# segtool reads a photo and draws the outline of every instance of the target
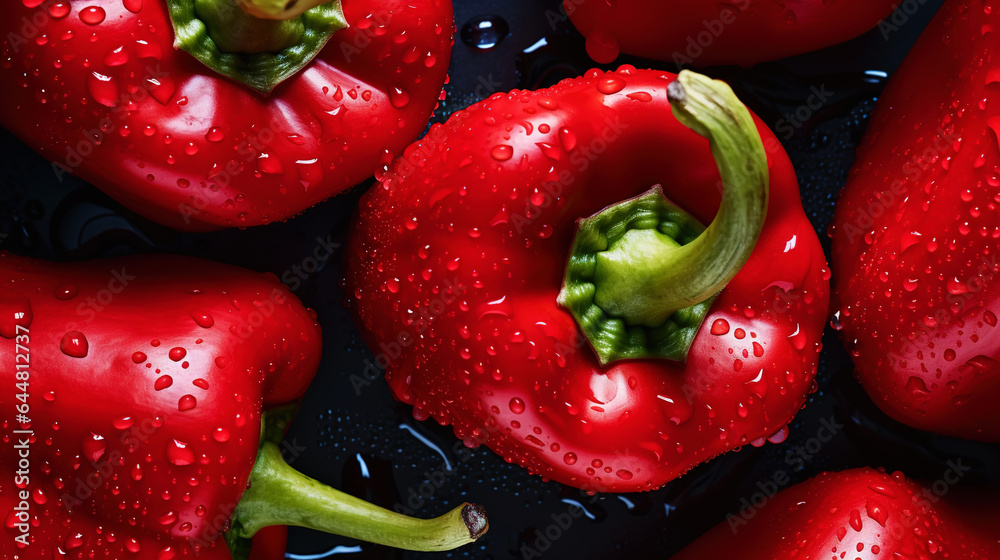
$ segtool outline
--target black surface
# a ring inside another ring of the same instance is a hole
[[[4,131],[0,131],[0,250],[55,260],[77,260],[131,253],[168,252],[190,254],[272,272],[289,281],[300,299],[317,311],[324,328],[325,349],[321,369],[288,436],[287,456],[300,471],[387,507],[401,504],[419,516],[435,516],[468,499],[487,506],[492,529],[481,541],[455,552],[436,555],[405,553],[302,530],[291,530],[289,550],[298,556],[334,552],[330,557],[367,558],[665,558],[741,507],[783,472],[793,484],[824,470],[870,465],[902,470],[914,477],[937,479],[954,459],[974,468],[960,483],[1000,485],[1000,451],[997,446],[960,441],[905,428],[887,418],[872,405],[850,373],[850,361],[832,328],[826,334],[817,390],[792,424],[787,442],[727,454],[652,493],[586,496],[576,490],[532,476],[484,448],[466,450],[445,426],[413,420],[409,408],[395,402],[381,378],[356,392],[350,377],[362,374],[374,357],[363,345],[342,302],[337,254],[313,275],[297,272],[322,237],[342,241],[352,209],[366,184],[315,207],[288,223],[208,234],[178,234],[135,216],[93,188],[71,177],[60,183],[47,162]],[[869,113],[886,80],[865,71],[892,73],[941,1],[927,2],[888,38],[878,30],[834,48],[752,68],[710,68],[708,74],[730,81],[741,98],[777,131],[798,172],[805,209],[828,251],[827,227]],[[455,5],[457,27],[471,26],[457,35],[446,99],[435,114],[436,121],[499,90],[544,87],[593,66],[584,55],[583,40],[561,14],[558,0],[462,0]],[[818,90],[830,97],[797,125],[796,113]],[[823,423],[843,425],[832,440],[818,445]],[[565,524],[570,503],[582,503],[589,514]],[[677,70],[669,64],[622,58],[636,66]],[[548,44],[526,54],[522,52],[544,38]],[[490,49],[477,48],[474,42],[497,43]],[[411,430],[435,445],[435,449],[416,439]]]

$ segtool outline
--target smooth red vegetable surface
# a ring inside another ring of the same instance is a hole
[[[193,557],[228,560],[232,556],[220,536],[243,493],[258,454],[262,408],[299,399],[317,371],[321,341],[317,322],[277,278],[196,259],[165,256],[148,256],[103,260],[80,264],[51,264],[0,253],[0,354],[7,390],[0,396],[6,432],[14,434],[5,448],[14,458],[14,446],[29,438],[27,478],[16,482],[13,462],[6,461],[0,481],[0,510],[5,520],[0,548],[2,558],[116,558],[159,559]],[[30,408],[24,418],[12,416],[22,391],[15,392],[15,365],[28,363],[30,375],[22,388]],[[21,489],[28,492],[29,531],[20,531],[17,512]],[[14,538],[27,533],[31,544],[24,548]]]
[[[710,457],[781,432],[803,404],[815,374],[828,300],[828,270],[816,236],[802,209],[792,166],[772,133],[756,120],[767,153],[770,176],[770,201],[765,225],[750,260],[715,300],[684,363],[649,359],[617,362],[602,368],[570,314],[556,303],[577,220],[662,184],[667,197],[707,224],[719,206],[719,173],[707,141],[673,118],[666,91],[675,74],[623,67],[616,72],[593,72],[544,90],[498,94],[455,115],[410,147],[363,199],[349,239],[345,284],[352,309],[372,350],[396,397],[414,406],[414,417],[452,425],[469,446],[484,443],[507,459],[545,477],[591,490],[634,491],[656,488]]]
[[[849,558],[861,560],[947,558],[954,560],[986,560],[1000,557],[1000,534],[996,530],[1000,517],[996,511],[996,491],[972,493],[951,486],[964,474],[959,466],[947,469],[942,478],[927,486],[907,479],[900,471],[889,474],[869,468],[855,469],[837,473],[828,472],[780,492],[759,507],[732,515],[672,558],[676,560],[691,560],[709,558],[738,558],[742,560],[772,560]]]
[[[853,355],[858,378],[877,405],[896,420],[921,429],[975,440],[1000,441],[1000,417],[995,409],[1000,397],[1000,340],[996,314],[1000,312],[1000,228],[996,217],[1000,198],[1000,152],[996,135],[1000,134],[1000,112],[996,89],[1000,76],[992,59],[1000,44],[1000,15],[987,1],[948,1],[921,37],[879,101],[849,179],[841,195],[833,225],[833,258],[843,337]]]
[[[288,526],[271,526],[263,529],[257,533],[253,540],[251,549],[248,560],[283,560],[286,556],[288,536]]]
[[[52,161],[57,175],[73,172],[147,218],[180,230],[205,230],[264,224],[290,217],[370,176],[381,163],[390,159],[423,131],[442,91],[451,54],[452,3],[442,0],[395,2],[344,0],[342,6],[349,28],[338,31],[310,64],[266,96],[214,72],[185,52],[177,50],[165,0],[95,0],[90,3],[20,0],[9,3],[0,24],[3,41],[0,59],[0,123]]]
[[[662,0],[618,0],[611,2],[583,0],[564,0],[563,5],[572,22],[587,39],[587,51],[599,63],[611,62],[620,52],[679,64],[698,66],[721,64],[749,65],[812,51],[843,42],[875,27],[895,9],[899,2],[886,0],[803,0],[792,2],[741,0],[722,2],[715,0],[666,1]]]

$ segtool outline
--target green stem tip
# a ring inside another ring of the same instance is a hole
[[[247,540],[265,527],[276,525],[298,526],[401,549],[430,552],[451,550],[475,541],[487,532],[489,525],[485,510],[481,506],[465,503],[439,517],[431,519],[417,519],[382,508],[323,484],[295,470],[286,463],[274,438],[281,432],[268,426],[269,419],[265,416],[265,433],[251,477],[250,484],[233,513],[226,539],[233,550],[246,549]]]
[[[580,220],[558,302],[571,312],[603,365],[621,359],[654,358],[684,360],[716,294],[740,271],[752,252],[765,222],[768,200],[768,171],[766,153],[751,114],[725,83],[685,70],[667,87],[673,113],[681,123],[708,139],[724,186],[718,214],[707,228],[665,198],[658,186],[642,196],[613,205],[587,219]]]

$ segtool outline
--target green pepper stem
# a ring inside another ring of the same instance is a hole
[[[683,359],[707,310],[706,305],[739,271],[752,253],[764,224],[768,203],[768,166],[763,144],[751,114],[725,83],[685,70],[667,88],[673,114],[681,123],[708,139],[722,179],[722,200],[716,217],[704,231],[686,212],[665,200],[659,190],[612,206],[580,223],[559,302],[570,310],[603,363],[617,359],[651,357]]]
[[[488,520],[482,507],[466,503],[439,517],[432,519],[415,519],[374,505],[325,485],[294,470],[283,459],[278,446],[269,441],[262,444],[251,477],[251,483],[234,512],[230,532],[236,532],[236,537],[249,538],[262,528],[274,525],[288,525],[304,527],[397,548],[418,551],[446,551],[473,542],[488,530]]]
[[[625,318],[627,323],[651,327],[659,325],[678,310],[701,302],[718,292],[735,276],[751,254],[764,223],[768,197],[768,173],[766,156],[758,131],[750,114],[725,83],[690,72],[683,72],[668,88],[673,114],[685,125],[708,139],[722,178],[723,191],[721,205],[715,218],[705,231],[690,243],[682,245],[654,230],[634,230],[629,232],[611,249],[598,255],[595,302],[608,313]]]
[[[247,13],[261,19],[278,20],[286,20],[295,18],[311,8],[330,2],[332,0],[235,0],[241,9]],[[234,0],[227,0],[233,2]]]
[[[304,30],[301,20],[262,19],[236,7],[245,7],[244,1],[238,0],[234,6],[234,0],[194,0],[195,15],[205,24],[209,35],[221,52],[250,54],[279,52],[296,44],[301,40]]]

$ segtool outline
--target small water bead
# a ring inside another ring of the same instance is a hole
[[[408,92],[398,87],[394,87],[389,90],[389,99],[392,106],[398,109],[402,109],[408,105],[410,101],[410,96]]]
[[[84,544],[84,539],[82,533],[73,533],[66,538],[63,544],[66,550],[70,550],[82,547]]]
[[[181,397],[178,402],[178,410],[183,412],[195,408],[197,404],[197,399],[192,395],[188,394]]]
[[[60,344],[60,349],[65,355],[76,358],[83,358],[87,356],[89,351],[89,344],[87,339],[84,334],[78,331],[69,331],[63,337]]]
[[[473,17],[461,27],[460,36],[463,43],[471,47],[481,50],[489,50],[500,44],[509,33],[509,26],[503,18],[495,15],[486,15]]]
[[[173,380],[171,376],[167,375],[163,375],[157,379],[154,383],[154,389],[157,391],[163,390],[173,385]]]
[[[121,45],[108,53],[104,59],[104,64],[111,67],[121,66],[128,62],[129,58],[128,52],[125,49],[124,45]]]
[[[224,141],[225,135],[221,129],[217,127],[213,127],[206,133],[205,137],[208,142],[217,143]]]
[[[560,143],[565,151],[572,151],[577,145],[577,136],[567,128],[564,127],[560,129],[558,134]]]
[[[498,161],[506,161],[510,160],[513,156],[513,150],[512,146],[506,145],[498,145],[493,147],[490,153],[493,158]]]
[[[89,25],[97,25],[103,22],[106,17],[106,13],[104,9],[98,6],[90,6],[81,10],[79,14],[80,19],[85,23]]]
[[[118,99],[118,82],[116,78],[93,71],[87,76],[86,81],[88,92],[93,99],[98,103],[107,107],[114,107]]]
[[[155,42],[151,43],[144,40],[137,40],[135,44],[135,53],[140,58],[158,60],[162,59],[162,49],[159,44]]]
[[[727,334],[730,330],[730,326],[729,322],[725,319],[720,318],[715,320],[712,325],[710,332],[714,335],[722,335]]]
[[[214,318],[212,315],[206,312],[196,312],[191,314],[192,319],[202,328],[211,328],[215,324]]]
[[[55,291],[55,296],[57,300],[66,301],[72,299],[78,294],[78,290],[76,286],[71,284],[67,284],[57,287]]]
[[[988,310],[984,312],[983,319],[985,323],[992,327],[997,325],[997,318],[995,314],[991,311]]]
[[[260,153],[256,160],[257,169],[262,173],[276,175],[282,174],[284,171],[283,163],[278,158],[267,153]]]
[[[195,461],[195,457],[194,453],[188,444],[175,439],[172,439],[167,445],[166,453],[169,462],[177,466],[184,466],[193,464]]]
[[[98,461],[104,454],[106,450],[106,442],[103,436],[91,432],[82,442],[83,456],[92,462]]]
[[[65,17],[69,14],[70,10],[70,6],[68,2],[56,2],[47,6],[47,10],[50,16],[55,19],[60,19]]]
[[[636,101],[643,102],[649,102],[653,99],[652,95],[646,92],[635,92],[627,95],[628,98]]]
[[[614,75],[608,76],[599,80],[596,87],[599,92],[608,95],[617,93],[624,89],[626,85],[626,81]]]

